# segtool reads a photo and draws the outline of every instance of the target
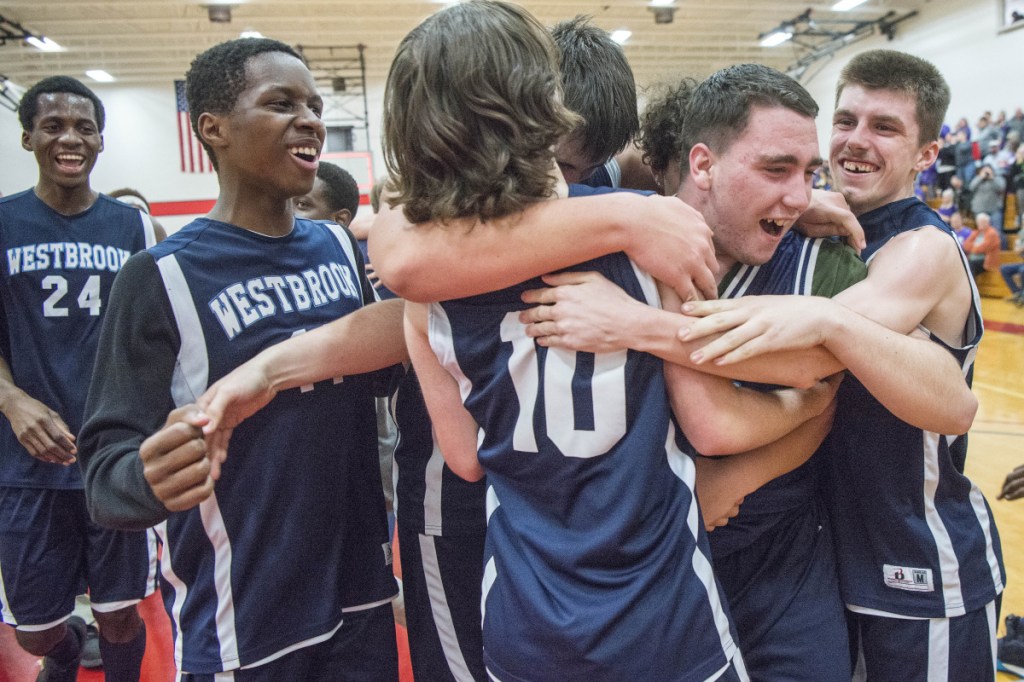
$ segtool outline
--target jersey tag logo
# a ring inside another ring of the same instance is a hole
[[[903,590],[919,592],[934,592],[933,575],[931,569],[896,566],[885,564],[883,568],[884,583],[889,587]]]
[[[382,543],[382,548],[384,556],[385,561],[385,565],[389,566],[393,564],[393,554],[392,547],[390,542]]]

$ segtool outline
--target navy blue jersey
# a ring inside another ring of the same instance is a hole
[[[213,495],[195,509],[171,515],[158,529],[166,546],[163,558],[164,598],[174,626],[178,663],[185,672],[210,673],[269,661],[289,650],[328,639],[342,621],[342,611],[390,600],[395,591],[378,463],[375,408],[370,375],[339,378],[279,393],[261,412],[234,429],[227,460]],[[374,300],[353,239],[337,225],[297,219],[290,235],[274,238],[208,219],[198,219],[150,251],[172,309],[180,343],[170,389],[175,406],[193,402],[208,385],[269,346],[343,316]]]
[[[710,566],[707,542],[693,492],[695,468],[692,459],[679,449],[659,358],[630,351],[595,355],[538,347],[518,320],[522,290],[543,286],[538,279],[490,294],[432,305],[429,318],[430,342],[441,362],[459,381],[465,406],[481,426],[479,457],[487,476],[487,533],[482,604],[485,660],[489,670],[501,680],[564,681],[568,669],[575,678],[609,680],[714,680],[737,654],[729,619]],[[598,270],[637,299],[658,304],[654,281],[636,269],[624,254],[615,254],[576,266],[582,270]]]
[[[156,243],[152,225],[144,213],[101,194],[88,210],[73,216],[62,216],[38,198],[32,189],[0,199],[0,249],[4,256],[0,271],[0,347],[13,375],[15,385],[59,414],[74,435],[80,430],[104,312],[115,275],[130,255]],[[0,486],[60,489],[81,489],[83,485],[78,467],[46,463],[31,457],[17,439],[6,418],[0,425]]]
[[[443,536],[484,534],[486,530],[485,507],[485,481],[469,482],[450,471],[434,441],[431,424],[415,372],[411,367],[399,384],[393,403],[395,421],[400,432],[394,455],[396,471],[396,512],[400,525],[405,529],[426,535]]]
[[[899,420],[870,395],[862,384],[850,376],[840,386],[840,400],[833,429],[828,440],[829,499],[844,601],[856,610],[923,618],[954,617],[983,607],[1000,594],[1006,581],[998,535],[989,507],[978,487],[962,474],[967,450],[967,435],[953,436],[926,432]],[[955,236],[937,214],[916,198],[897,201],[858,217],[869,241],[863,256],[869,259],[895,235],[926,226],[944,231],[955,242]],[[978,291],[963,259],[972,291],[972,305],[959,347],[950,347],[932,334],[932,340],[945,346],[961,365],[966,381],[971,382],[975,354],[983,332]]]
[[[814,295],[831,297],[864,278],[867,273],[866,267],[853,250],[836,241],[825,239],[809,239],[796,232],[790,232],[782,240],[772,258],[766,264],[754,266],[738,264],[723,279],[718,289],[721,298],[733,298],[749,295]],[[785,517],[787,512],[814,513],[817,487],[813,462],[809,461],[798,468],[769,482],[745,498],[738,517],[730,520],[729,524],[714,531],[709,537],[714,557],[722,557],[747,546]]]

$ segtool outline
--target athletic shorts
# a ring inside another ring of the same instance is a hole
[[[746,547],[722,557],[713,557],[714,571],[724,589],[735,624],[739,645],[750,679],[757,681],[849,682],[851,674],[844,605],[841,599],[831,537],[827,525],[813,507],[803,507],[786,514],[770,515],[775,524]]]
[[[270,662],[255,667],[210,674],[181,673],[177,679],[181,682],[275,682],[292,681],[313,682],[398,682],[398,660],[396,634],[392,606],[389,602],[383,605],[356,612],[345,612],[343,624],[331,638],[323,642],[296,650]]]
[[[110,612],[134,605],[154,591],[157,583],[157,540],[153,531],[116,531],[103,528],[92,522],[87,510],[83,491],[0,487],[0,604],[3,622],[23,630],[45,630],[66,620],[74,610],[76,596],[89,590],[93,611]]]
[[[996,662],[996,635],[1001,597],[982,608],[957,617],[928,619],[907,619],[847,612],[851,646],[854,657],[854,680],[870,680],[874,682],[991,682],[995,680]]]
[[[411,661],[415,678],[434,682],[481,682],[487,679],[484,665],[481,623],[481,598],[485,534],[437,536],[404,531],[400,517],[398,527],[403,587]]]

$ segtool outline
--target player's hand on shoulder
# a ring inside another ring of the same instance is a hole
[[[214,484],[202,428],[208,421],[208,417],[193,403],[176,409],[169,414],[164,426],[144,441],[140,448],[140,457],[143,463],[144,477],[155,495],[169,511],[184,511],[197,505],[212,495]]]
[[[595,353],[614,352],[627,348],[618,340],[618,332],[624,327],[628,327],[628,317],[631,306],[644,305],[632,298],[619,287],[597,272],[566,272],[546,276],[542,279],[550,287],[525,291],[522,296],[523,301],[534,305],[520,313],[519,319],[526,327],[527,335],[536,339],[539,345]]]
[[[67,466],[75,462],[77,450],[74,436],[60,415],[41,402],[18,390],[17,395],[5,406],[4,413],[8,419],[15,435],[31,456],[45,462],[59,464]]]
[[[849,207],[848,203],[840,192],[815,189],[812,191],[810,204],[794,225],[794,229],[808,237],[814,238],[835,236],[842,237],[848,244],[859,252],[865,248],[866,244],[863,229]]]
[[[718,266],[712,241],[712,234],[701,213],[676,197],[651,196],[634,203],[636,208],[631,212],[631,244],[625,251],[639,267],[675,290],[683,301],[699,298],[708,299],[717,297],[716,273]]]

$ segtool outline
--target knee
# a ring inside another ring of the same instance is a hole
[[[55,627],[41,631],[28,631],[16,630],[16,638],[20,646],[27,652],[35,656],[44,657],[64,638],[67,626],[63,623]]]
[[[135,606],[131,606],[111,612],[94,612],[101,635],[106,640],[113,643],[122,643],[134,639],[138,634],[142,626],[142,621]]]

